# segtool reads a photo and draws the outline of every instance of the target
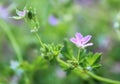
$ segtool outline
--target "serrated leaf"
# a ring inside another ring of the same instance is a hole
[[[94,60],[93,64],[95,64],[99,63],[99,62],[101,58],[101,53],[96,53],[95,55],[94,53],[93,60]]]
[[[86,62],[85,65],[93,66],[94,65],[99,63],[97,62],[99,62],[101,57],[101,53],[97,53],[93,54],[94,53],[88,53],[87,57],[85,59]]]
[[[71,47],[69,45],[68,40],[64,40],[64,46],[65,46],[62,50],[62,52],[67,59],[72,59],[73,57],[73,51]]]
[[[80,54],[79,63],[83,62],[84,58],[86,57],[86,53],[85,55],[86,51],[85,49],[81,49],[80,52]]]

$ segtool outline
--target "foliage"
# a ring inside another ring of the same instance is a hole
[[[104,84],[108,83],[113,84],[120,84],[119,78],[119,67],[116,71],[116,65],[119,64],[119,50],[119,46],[120,32],[119,27],[120,21],[119,6],[120,0],[100,0],[96,1],[92,0],[39,0],[34,1],[32,0],[21,1],[17,0],[10,1],[4,0],[0,0],[0,14],[1,12],[0,19],[0,58],[0,84],[59,84]],[[87,43],[90,39],[92,43]],[[117,80],[111,80],[115,78]],[[88,35],[84,37],[83,35]]]

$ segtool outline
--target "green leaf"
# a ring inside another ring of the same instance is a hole
[[[86,49],[81,49],[80,52],[79,63],[83,62],[85,57],[86,57]]]
[[[95,53],[94,55],[90,53],[89,55],[88,53],[88,57],[86,59],[89,65],[91,66],[98,63],[99,62],[101,57],[101,53]]]
[[[94,53],[93,60],[94,60],[93,64],[99,63],[99,62],[101,58],[102,53],[101,55],[101,53],[96,53],[95,55]]]
[[[69,44],[68,40],[65,39],[64,42],[64,48],[62,50],[62,54],[64,54],[64,56],[68,59],[72,59],[73,57],[73,51]]]
[[[102,66],[101,64],[96,64],[91,67],[93,68],[98,68]]]
[[[54,58],[55,58],[61,54],[61,51],[63,47],[63,45],[61,44],[56,45],[52,43],[53,44],[44,44],[45,47],[40,49],[41,53],[42,56],[46,59],[50,61],[54,60]]]

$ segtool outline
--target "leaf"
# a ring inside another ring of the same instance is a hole
[[[86,56],[85,52],[86,54],[86,49],[82,49],[81,48],[80,53],[79,63],[83,62],[85,59],[84,59]]]
[[[91,67],[93,68],[98,68],[102,66],[101,64],[96,64]]]
[[[99,62],[101,58],[102,53],[101,55],[101,53],[96,53],[96,55],[95,53],[93,57],[94,63],[93,64],[99,63]]]
[[[95,53],[94,55],[90,53],[86,59],[89,65],[91,66],[99,62],[101,57],[101,53]]]
[[[69,45],[68,40],[65,39],[64,42],[64,49],[63,47],[62,52],[67,59],[72,59],[73,57],[73,51],[71,47]]]

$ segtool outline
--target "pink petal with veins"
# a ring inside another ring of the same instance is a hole
[[[84,37],[83,36],[82,34],[77,32],[75,35],[76,36],[72,38],[69,40],[75,44],[75,45],[79,47],[84,48],[88,46],[92,46],[94,44],[92,43],[87,43],[91,38],[93,36],[89,35],[88,35]]]
[[[75,36],[78,41],[80,41],[83,37],[83,35],[82,34],[77,32]]]
[[[24,11],[18,11],[17,14],[18,16],[23,17],[24,17],[26,13],[25,9]]]
[[[90,40],[92,36],[90,35],[85,36],[82,40],[82,44],[85,44]]]
[[[77,44],[77,39],[75,38],[71,38],[70,41],[76,44]]]

